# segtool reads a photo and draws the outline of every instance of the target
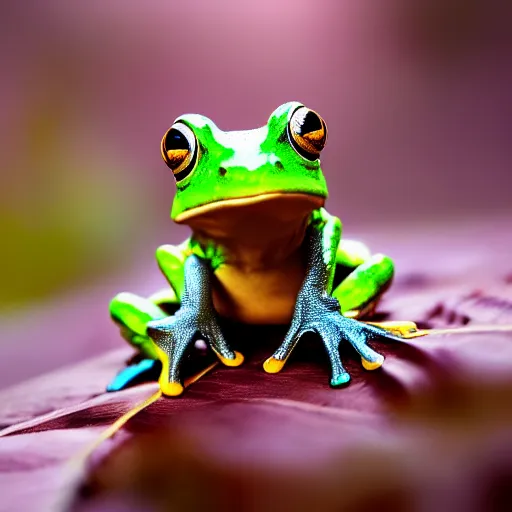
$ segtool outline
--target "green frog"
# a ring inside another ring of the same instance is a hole
[[[161,141],[162,158],[174,175],[176,192],[171,212],[172,220],[191,227],[192,235],[180,245],[163,245],[156,250],[156,260],[170,286],[147,299],[127,292],[117,295],[110,304],[111,317],[120,327],[122,336],[141,354],[140,360],[122,370],[109,385],[108,391],[119,390],[138,382],[158,365],[160,389],[166,396],[178,396],[184,391],[179,369],[186,349],[200,337],[206,341],[223,364],[238,367],[243,361],[243,355],[231,349],[219,326],[219,317],[248,324],[287,324],[289,329],[282,343],[263,365],[265,372],[275,373],[281,370],[300,337],[307,332],[316,333],[326,349],[331,365],[331,386],[338,387],[347,384],[351,378],[341,362],[338,348],[341,341],[349,342],[359,354],[365,369],[374,371],[385,359],[368,345],[368,340],[381,337],[400,340],[401,325],[388,328],[359,321],[360,317],[372,311],[393,278],[394,266],[390,258],[381,254],[372,255],[363,243],[341,239],[342,223],[323,208],[328,193],[319,158],[327,140],[327,125],[318,113],[297,102],[289,102],[274,110],[265,126],[247,131],[222,131],[208,118],[195,114],[184,115],[176,119]]]

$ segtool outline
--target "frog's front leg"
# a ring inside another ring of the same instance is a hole
[[[264,364],[265,371],[275,373],[281,370],[300,337],[307,332],[314,332],[320,336],[328,354],[332,367],[331,385],[338,386],[345,384],[350,380],[350,376],[343,366],[339,354],[339,344],[343,339],[349,342],[361,356],[363,366],[369,370],[381,367],[384,357],[367,345],[367,340],[381,337],[397,340],[402,340],[385,330],[342,316],[339,301],[330,295],[336,261],[336,253],[340,236],[340,224],[338,219],[332,217],[324,224],[310,224],[306,238],[308,257],[306,276],[298,295],[291,326],[282,344]]]
[[[212,302],[210,270],[206,261],[194,255],[189,255],[185,262],[184,285],[181,301],[181,306],[174,316],[150,322],[147,326],[147,332],[154,342],[159,357],[162,363],[162,370],[159,381],[163,393],[168,396],[177,396],[183,392],[180,376],[180,365],[186,349],[194,340],[197,334],[205,338],[221,361],[228,366],[239,366],[243,361],[243,355],[230,349],[222,333],[217,321],[217,316]]]

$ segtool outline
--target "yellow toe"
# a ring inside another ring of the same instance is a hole
[[[362,364],[362,365],[365,369],[370,371],[375,370],[381,367],[383,363],[384,359],[375,362],[371,362],[361,358]]]
[[[235,367],[239,366],[243,363],[244,359],[244,356],[240,353],[236,351],[235,352],[235,358],[233,359],[229,359],[224,357],[219,354],[217,354],[218,357],[222,363],[226,366],[231,367]]]
[[[172,382],[164,382],[160,381],[160,387],[164,395],[173,397],[181,395],[183,392],[184,388],[180,383]]]
[[[272,374],[280,372],[284,366],[286,361],[284,360],[280,360],[273,358],[275,357],[270,357],[264,362],[263,367],[265,372],[268,373]]]
[[[411,338],[420,336],[424,335],[422,330],[418,330],[417,326],[414,322],[410,321],[388,321],[384,322],[368,322],[369,324],[386,330],[398,336],[405,338]]]

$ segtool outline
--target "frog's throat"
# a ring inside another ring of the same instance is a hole
[[[272,192],[274,193],[267,193],[251,196],[221,200],[190,209],[178,215],[174,220],[177,224],[184,223],[188,223],[191,219],[198,218],[213,212],[218,212],[222,210],[227,210],[240,207],[256,205],[261,203],[270,202],[277,200],[307,202],[311,204],[311,211],[320,208],[324,205],[326,198],[322,196],[302,193]]]

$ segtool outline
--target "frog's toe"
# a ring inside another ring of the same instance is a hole
[[[357,321],[354,325],[349,325],[349,328],[343,331],[343,336],[359,354],[361,358],[362,365],[367,371],[375,370],[381,367],[384,362],[384,356],[383,356],[375,351],[366,343],[369,336],[366,332],[366,325]]]
[[[347,371],[346,372],[331,378],[330,385],[333,387],[341,387],[349,383],[351,378]]]
[[[179,396],[183,391],[183,387],[181,383],[180,370],[181,364],[188,346],[192,344],[196,330],[194,316],[185,312],[181,314],[176,315],[159,321],[149,322],[147,330],[148,334],[152,339],[155,345],[155,348],[161,362],[161,371],[159,379],[160,388],[165,396]]]
[[[324,324],[317,331],[322,338],[330,359],[332,369],[331,386],[338,387],[348,384],[350,380],[350,376],[341,363],[339,352],[339,345],[341,340],[346,340],[357,351],[361,358],[362,366],[367,370],[375,370],[381,367],[384,361],[384,357],[372,349],[366,342],[372,333],[367,332],[367,328],[365,324],[352,320],[347,319],[339,315],[334,315],[335,320],[327,317]],[[336,323],[336,328],[332,327]]]
[[[107,386],[106,391],[111,392],[119,391],[142,383],[148,382],[157,381],[161,371],[161,365],[160,361],[151,359],[144,359],[139,362],[128,366],[120,371]]]
[[[222,363],[226,366],[231,367],[236,367],[242,364],[244,360],[244,356],[239,352],[235,351],[234,352],[226,354],[230,357],[227,357],[216,351],[215,351],[217,356]]]
[[[340,329],[338,323],[338,318],[339,314],[333,312],[322,315],[322,320],[314,329],[321,338],[330,360],[331,366],[331,377],[330,384],[334,387],[339,387],[347,384],[350,380],[350,375],[345,369],[341,361],[339,350],[340,338]]]
[[[278,359],[274,356],[271,356],[264,362],[263,367],[265,372],[268,373],[272,374],[280,372],[283,368],[285,364],[286,360],[282,360]]]
[[[384,361],[384,357],[382,355],[378,354],[377,353],[377,357],[374,361],[370,361],[362,357],[361,359],[362,365],[366,370],[370,371],[375,370],[381,367]]]
[[[160,386],[162,393],[166,396],[172,397],[176,397],[182,394],[184,390],[184,386],[178,382],[169,382],[165,380],[160,380]]]

